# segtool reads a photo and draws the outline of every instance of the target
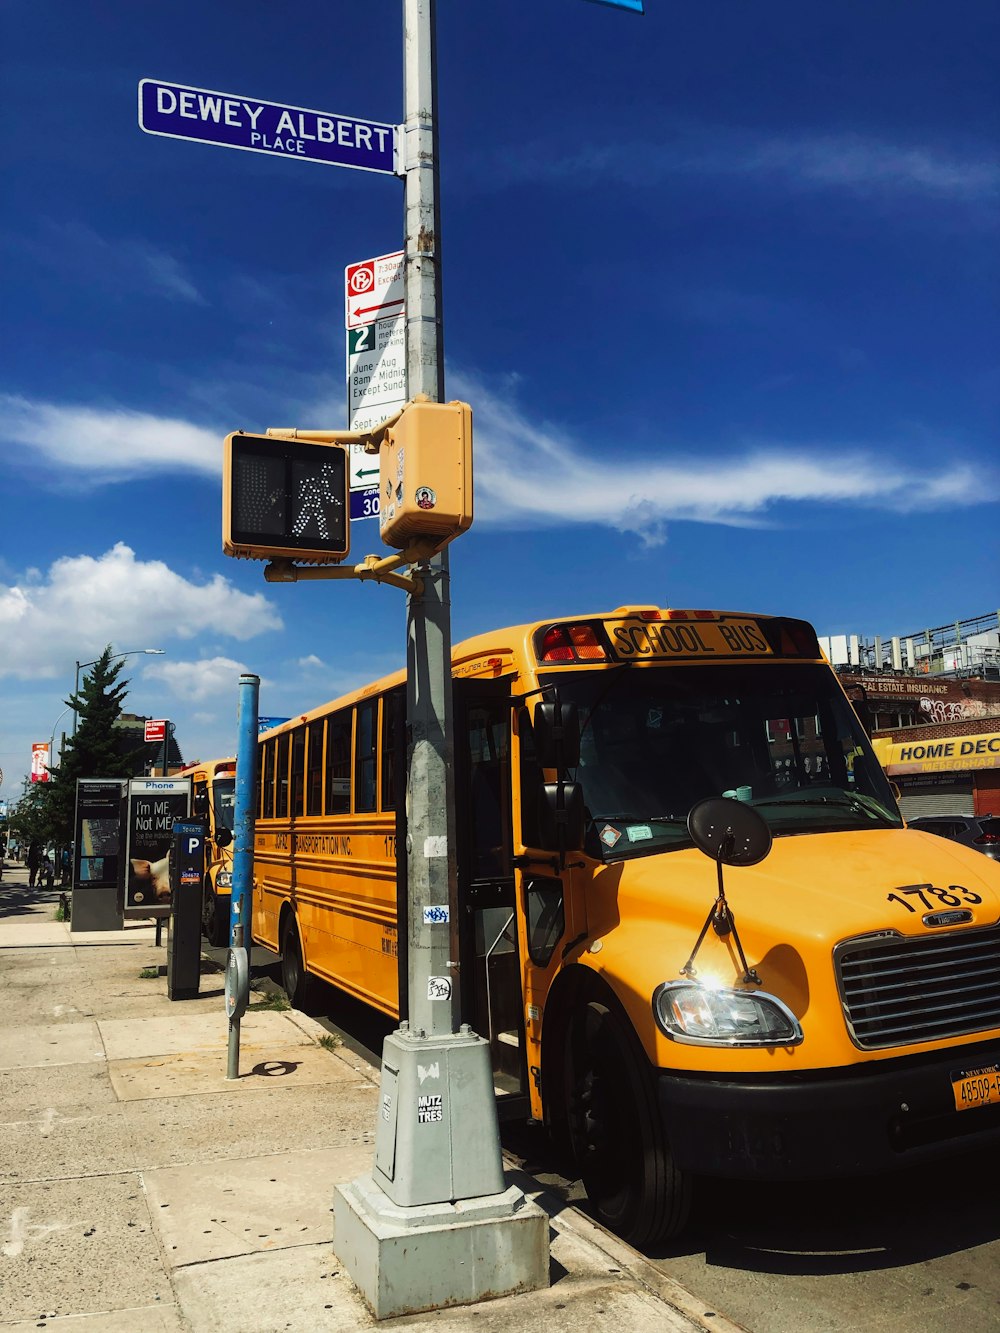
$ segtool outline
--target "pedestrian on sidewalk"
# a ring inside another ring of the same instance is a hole
[[[32,840],[29,845],[25,863],[29,872],[29,888],[35,887],[36,880],[40,866],[42,857],[40,844],[35,840]]]

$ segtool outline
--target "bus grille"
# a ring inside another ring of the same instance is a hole
[[[869,937],[840,944],[835,951],[836,967],[848,1025],[855,1044],[866,1050],[954,1037],[1000,1027],[1000,928],[957,932],[947,935],[907,940],[894,932],[881,937]]]

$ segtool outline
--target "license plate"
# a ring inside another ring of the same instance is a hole
[[[951,1076],[952,1086],[956,1109],[962,1111],[1000,1103],[1000,1066],[993,1065],[985,1067],[953,1072]]]

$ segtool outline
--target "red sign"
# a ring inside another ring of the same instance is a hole
[[[161,743],[165,740],[166,734],[167,720],[146,720],[144,727],[144,741],[147,743]]]
[[[379,319],[394,318],[404,313],[405,300],[404,281],[404,251],[399,251],[348,265],[345,272],[346,328],[356,328],[370,324]],[[352,351],[360,350],[352,344]]]
[[[50,759],[49,751],[50,747],[48,742],[32,743],[31,772],[31,782],[47,782],[51,779],[48,767]]]

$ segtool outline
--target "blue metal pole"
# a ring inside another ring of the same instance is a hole
[[[231,898],[230,944],[234,947],[250,947],[251,933],[252,879],[255,816],[258,704],[260,677],[243,673],[239,683],[237,754],[234,819],[234,845]]]
[[[259,677],[251,674],[242,674],[239,683],[237,751],[230,928],[230,953],[227,968],[227,1009],[229,1013],[229,1032],[227,1062],[227,1080],[238,1079],[239,1072],[240,1019],[248,1000],[251,940],[252,884],[256,783]],[[232,978],[239,978],[234,996],[230,997],[228,992]]]

